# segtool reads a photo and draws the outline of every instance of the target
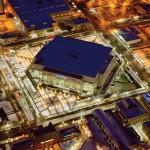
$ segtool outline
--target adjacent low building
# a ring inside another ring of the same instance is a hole
[[[123,124],[126,125],[130,126],[130,125],[146,121],[147,119],[148,121],[149,115],[148,113],[138,101],[136,98],[126,98],[122,100],[121,101],[116,103],[116,110],[118,114],[118,117],[120,117],[120,122],[121,120]]]
[[[150,13],[150,4],[142,3],[144,4],[136,5],[135,7],[137,11],[140,15],[149,15]]]
[[[146,135],[147,135],[150,141],[150,120],[148,121],[143,123],[143,129]]]
[[[63,16],[61,15],[67,13],[70,9],[64,0],[55,0],[51,1],[45,0],[31,0],[33,1],[25,0],[21,0],[23,1],[17,0],[5,0],[5,4],[11,13],[18,18],[18,22],[19,21],[23,31],[30,32],[34,30],[35,31],[40,31],[48,29],[53,28],[53,25],[54,21],[50,15],[52,14],[56,14],[62,12],[62,14],[58,14],[58,16]]]
[[[59,136],[54,127],[52,124],[47,125],[49,126],[44,127],[41,125],[37,128],[39,129],[33,129],[31,132],[31,137],[35,142],[36,144],[40,144],[40,143],[52,140],[52,141],[58,139],[59,137]]]
[[[44,149],[47,147],[58,150],[61,150],[62,148],[60,142],[61,142],[65,141],[70,140],[75,137],[80,136],[81,133],[78,126],[77,125],[69,126],[63,128],[59,130],[56,130],[54,126],[50,123],[49,124],[49,125],[45,127],[41,126],[43,125],[38,126],[38,128],[34,129],[36,128],[31,129],[31,131],[29,131],[30,134],[19,139],[14,142],[10,143],[10,145],[9,145],[11,150],[20,150],[37,149]]]
[[[58,88],[62,90],[66,90],[80,94],[82,96],[92,95],[100,92],[106,85],[110,79],[114,71],[115,65],[114,57],[111,54],[111,48],[107,47],[97,44],[70,38],[56,36],[54,40],[43,47],[39,53],[35,56],[34,61],[30,66],[29,71],[32,78],[38,80],[37,85],[44,85],[53,87]]]
[[[150,4],[141,4],[141,7],[147,15],[148,14],[150,13]]]
[[[25,138],[25,139],[18,140],[10,145],[10,149],[13,150],[24,150],[31,149],[33,146],[33,140],[29,138]]]
[[[59,146],[59,142],[61,142],[69,140],[80,135],[81,133],[78,126],[76,126],[78,125],[68,126],[59,130],[56,130],[54,126],[50,123],[48,126],[44,127],[41,125],[37,128],[39,129],[32,129],[31,134],[31,138],[33,139],[34,143],[34,145],[33,145],[35,149],[41,149],[45,146],[48,145],[46,146],[51,146],[57,143],[60,148],[62,146]]]
[[[97,109],[92,112],[92,115],[90,115],[86,116],[87,122],[88,122],[88,126],[92,133],[94,139],[100,147],[108,147],[105,149],[114,150],[132,150],[138,148],[140,148],[141,143],[139,135],[138,135],[132,127],[128,128],[125,127],[119,122],[117,117],[116,117],[115,113],[112,112],[112,110],[105,110],[105,111],[98,109]]]
[[[117,36],[122,40],[129,45],[136,44],[141,42],[141,39],[139,35],[140,34],[139,30],[132,26],[130,27],[122,28],[120,29],[115,32],[116,33],[116,37]]]
[[[150,92],[146,92],[148,93],[143,94],[144,101],[143,101],[146,106],[148,111],[150,111]]]
[[[5,44],[13,43],[23,38],[24,37],[20,37],[22,36],[17,32],[9,32],[11,33],[7,33],[0,35],[0,43]]]

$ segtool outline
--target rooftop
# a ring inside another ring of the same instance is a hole
[[[0,38],[3,39],[13,38],[17,37],[17,33],[19,32],[10,32],[12,33],[7,33],[0,35]]]
[[[52,27],[53,20],[50,16],[50,14],[64,11],[69,10],[69,8],[64,1],[65,0],[55,0],[51,1],[47,0],[20,0],[8,0],[8,1],[15,10],[19,17],[23,22],[28,30],[36,30],[48,28]]]
[[[117,106],[121,113],[128,119],[140,116],[146,114],[147,114],[147,112],[143,107],[138,101],[136,98],[128,98],[121,100],[122,101],[116,103]]]
[[[39,126],[40,127],[36,130],[33,130],[34,135],[37,136],[38,136],[48,133],[55,131],[56,131],[53,125],[51,124],[50,123],[47,127]]]
[[[128,42],[129,41],[131,41],[136,40],[141,38],[137,35],[140,33],[137,29],[132,26],[131,27],[119,29],[119,33],[124,39],[124,40]]]
[[[147,103],[148,102],[150,105],[150,92],[149,92],[145,94],[143,94],[143,97]]]
[[[44,127],[41,125],[40,124],[39,128],[34,130],[33,128],[32,131],[32,132],[35,137],[37,143],[45,141],[52,139],[57,139],[58,137],[58,135],[53,125],[50,123],[48,126]]]
[[[11,150],[16,150],[23,149],[27,149],[32,147],[33,143],[32,139],[27,139],[29,138],[26,139],[18,140],[14,142],[13,143],[11,146]]]
[[[75,24],[80,24],[89,22],[89,20],[85,18],[77,18],[77,21],[76,19]]]
[[[139,143],[140,142],[140,138],[136,133],[133,128],[127,128],[123,126],[120,123],[114,113],[110,109],[105,111],[99,109],[95,109],[97,110],[94,110],[92,114],[93,114],[102,125],[100,125],[96,122],[98,121],[94,121],[94,117],[91,115],[86,116],[87,121],[88,119],[88,124],[91,131],[93,135],[97,142],[102,142],[105,144],[110,144],[105,141],[108,137],[102,136],[105,135],[110,136],[111,140],[115,140],[115,143],[116,141],[118,145],[120,150],[126,149],[124,150],[130,149],[130,145]],[[106,134],[103,132],[107,132]],[[102,128],[104,129],[101,129]]]
[[[141,6],[146,12],[149,11],[150,11],[150,4],[141,4]]]
[[[150,120],[146,122],[144,122],[144,126],[146,127],[149,132],[150,132]]]
[[[62,71],[63,72],[67,72],[75,75],[79,75],[82,76],[82,75],[91,77],[95,78],[98,73],[107,59],[111,51],[111,48],[107,47],[97,44],[83,41],[75,39],[56,36],[53,41],[46,45],[45,46],[35,57],[35,62],[33,63],[38,64],[44,66],[48,68],[58,70],[60,75]]]
[[[88,122],[88,126],[92,133],[95,141],[98,142],[100,142],[104,144],[105,145],[109,146],[109,142],[106,140],[105,135],[105,134],[102,129],[98,127],[97,122],[94,120],[93,115],[87,115],[86,118]]]

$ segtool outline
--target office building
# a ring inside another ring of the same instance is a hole
[[[97,44],[70,38],[56,36],[54,40],[43,47],[39,53],[35,56],[34,61],[30,66],[28,70],[33,79],[38,79],[37,85],[45,85],[61,89],[62,90],[66,90],[80,94],[82,96],[92,95],[101,92],[103,88],[109,85],[108,80],[109,82],[114,72],[115,64],[114,58],[111,54],[111,48],[107,47]]]
[[[148,120],[149,116],[149,114],[148,113],[138,101],[136,98],[126,98],[122,100],[121,101],[116,103],[116,110],[118,114],[118,117],[120,117],[120,121],[125,125],[128,125],[129,126],[133,124],[140,123],[141,121],[141,123],[147,120]]]

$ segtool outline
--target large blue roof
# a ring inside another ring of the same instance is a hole
[[[93,115],[89,115],[87,116],[86,117],[86,118],[88,122],[88,126],[91,131],[96,142],[100,142],[104,144],[105,145],[109,146],[109,144],[105,137],[105,134],[102,129],[98,126],[96,121],[94,120]]]
[[[133,128],[127,128],[122,125],[118,120],[115,114],[109,109],[104,111],[100,109],[97,109],[92,112],[92,113],[98,120],[102,125],[103,129],[103,131],[107,131],[107,135],[113,140],[114,140],[118,143],[119,149],[123,150],[127,150],[130,149],[130,145],[141,142],[140,141],[140,138],[135,132]],[[96,122],[98,121],[92,121],[92,117],[88,116],[86,116],[87,121],[88,119],[88,124],[90,124],[90,126],[89,127],[92,132],[92,133],[99,143],[102,137],[100,133],[98,135],[98,133],[101,128],[100,126],[97,126],[94,124],[100,124]],[[95,129],[95,125],[97,128],[97,131],[92,130]]]
[[[122,101],[116,103],[117,106],[122,114],[128,119],[140,116],[146,114],[147,112],[143,107],[138,101],[136,98],[131,98],[133,99],[129,98],[125,98],[127,99],[123,99]]]
[[[54,40],[47,45],[45,45],[42,49],[35,57],[35,62],[33,63],[41,65],[45,67],[55,69],[64,72],[68,72],[73,74],[89,76],[94,78],[100,70],[103,65],[107,59],[111,50],[111,48],[107,47],[97,44],[83,41],[75,39],[57,36]]]
[[[69,10],[69,7],[65,4],[64,0],[55,0],[51,1],[45,0],[41,0],[41,3],[36,0],[8,0],[8,1],[12,6],[15,10],[18,15],[25,25],[28,30],[36,30],[48,28],[52,27],[53,20],[50,16],[50,14],[64,11]]]

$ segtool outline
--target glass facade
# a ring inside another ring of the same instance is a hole
[[[70,78],[70,77],[65,76],[52,73],[49,72],[49,73],[35,69],[32,69],[29,71],[33,78],[37,78],[41,80],[44,84],[51,85],[59,88],[66,89],[76,92],[82,93],[82,92],[86,94],[94,94],[95,89],[96,85],[96,84],[89,83],[87,82],[83,82],[82,80]]]

